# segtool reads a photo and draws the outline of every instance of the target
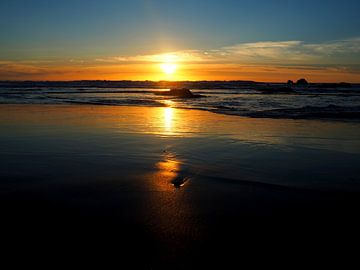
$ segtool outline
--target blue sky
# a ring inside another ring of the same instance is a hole
[[[0,0],[0,61],[40,60],[49,59],[90,59],[121,56],[157,54],[167,52],[190,50],[215,50],[244,43],[298,41],[308,44],[318,44],[360,38],[360,1],[354,0],[337,1],[333,0],[296,0],[187,0],[177,1],[167,0],[61,0]],[[351,59],[353,55],[346,55],[342,59]]]
[[[249,1],[245,0],[184,0],[180,1],[130,0],[64,0],[60,1],[50,0],[1,0],[0,5],[0,17],[1,49],[7,51],[9,57],[16,57],[17,53],[23,56],[31,56],[31,49],[35,55],[40,54],[37,50],[47,49],[51,55],[55,51],[60,54],[71,55],[82,53],[98,55],[116,53],[140,53],[168,49],[209,49],[244,42],[298,40],[309,42],[318,42],[356,37],[360,36],[360,1],[352,0],[337,1],[333,0],[302,1],[284,0]]]

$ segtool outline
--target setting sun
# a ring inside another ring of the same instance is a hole
[[[177,68],[177,64],[173,63],[164,63],[160,65],[160,66],[164,73],[168,74],[169,75],[174,74],[176,72]]]

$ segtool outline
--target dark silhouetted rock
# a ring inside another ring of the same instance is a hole
[[[295,84],[294,83],[292,80],[288,80],[287,82],[287,86],[290,87],[291,87]]]
[[[181,98],[195,98],[204,97],[201,95],[197,95],[192,93],[189,89],[185,88],[175,88],[168,91],[166,91],[156,92],[155,95],[169,96]]]
[[[297,86],[308,86],[309,84],[306,79],[302,78],[303,79],[299,79],[296,83]]]

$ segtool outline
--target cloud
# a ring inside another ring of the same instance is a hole
[[[337,64],[356,63],[360,64],[360,38],[353,39],[341,40],[321,43],[307,43],[300,41],[273,41],[249,43],[243,43],[221,48],[211,52],[216,58],[235,62],[250,63],[274,63],[287,65],[290,64],[317,64],[328,63]]]
[[[360,38],[355,38],[351,39],[341,40],[329,42],[317,44],[304,44],[304,49],[308,50],[313,53],[315,54],[326,55],[349,54],[356,54],[360,53]]]
[[[207,62],[254,64],[262,63],[263,64],[311,64],[334,63],[332,64],[360,63],[360,38],[341,40],[319,43],[306,43],[302,41],[271,41],[248,43],[242,43],[210,50],[187,50],[171,52],[163,54],[155,54],[131,56],[121,56],[98,59],[95,61],[107,63],[113,63],[120,62],[126,63],[149,62],[153,63],[172,62],[202,63]]]
[[[270,41],[236,44],[208,50],[185,50],[156,54],[131,55],[107,57],[95,59],[59,59],[16,61],[0,60],[0,79],[32,79],[36,80],[51,79],[138,79],[144,80],[149,79],[164,79],[158,63],[171,62],[178,62],[180,67],[177,73],[177,79],[209,79],[242,79],[265,80],[283,80],[304,75],[309,79],[324,80],[337,80],[360,81],[360,38],[356,38],[318,43],[308,43],[301,41]]]
[[[226,53],[224,55],[236,56],[240,57],[263,58],[273,58],[271,59],[283,57],[289,55],[293,55],[294,53],[298,54],[297,48],[301,45],[301,41],[286,41],[274,42],[271,41],[267,42],[244,43],[222,48],[219,50]]]
[[[99,58],[95,60],[98,62],[110,63],[123,62],[131,63],[146,62],[154,63],[175,62],[202,62],[206,60],[207,54],[198,50],[188,50],[184,51],[178,51],[161,54],[138,55],[134,56],[122,56],[103,58]]]

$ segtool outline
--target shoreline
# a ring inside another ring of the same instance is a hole
[[[224,110],[200,108],[192,107],[193,108],[179,106],[175,106],[171,107],[164,103],[154,104],[155,105],[135,104],[108,104],[104,103],[71,101],[67,101],[66,103],[0,103],[0,106],[18,106],[22,105],[27,106],[70,106],[94,106],[117,107],[133,107],[156,108],[172,108],[182,110],[192,110],[203,111],[217,114],[222,115],[233,116],[241,118],[260,119],[299,120],[321,121],[338,122],[352,122],[356,123],[360,122],[360,112],[351,113],[345,116],[338,116],[343,112],[331,112],[328,116],[320,117],[322,116],[305,115],[301,116],[271,115],[273,111],[265,111],[265,115],[263,112],[244,114],[240,114],[236,111],[232,111]],[[320,112],[320,114],[324,114],[324,112]],[[294,110],[298,110],[295,107]],[[289,110],[288,108],[283,110]],[[278,110],[274,110],[275,112]]]

